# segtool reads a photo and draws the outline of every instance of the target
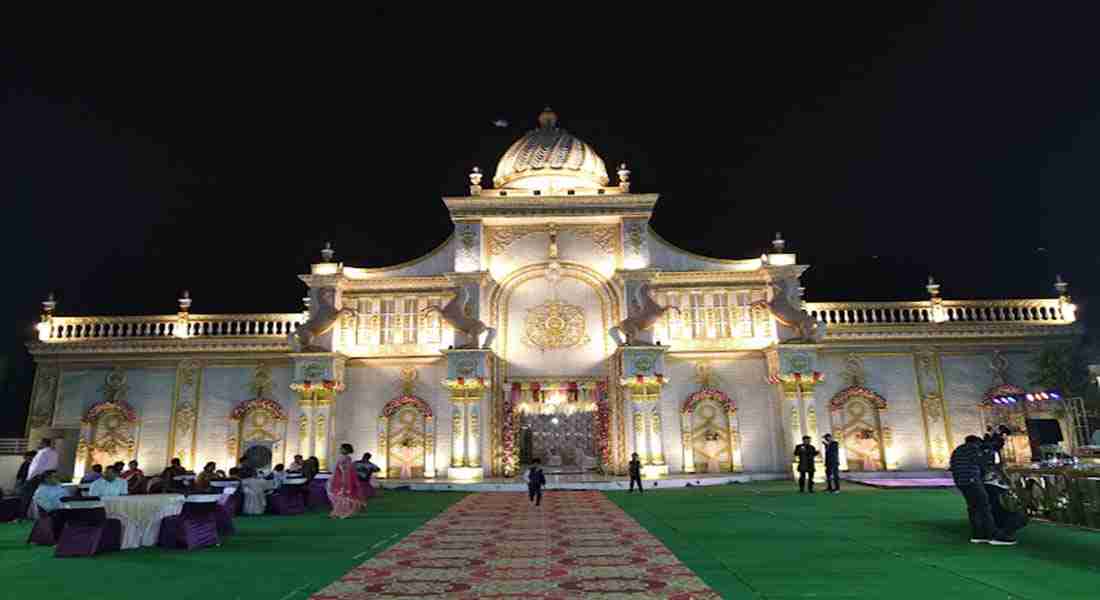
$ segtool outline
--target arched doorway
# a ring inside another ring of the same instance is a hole
[[[405,479],[426,477],[431,478],[435,476],[434,457],[435,453],[434,418],[431,408],[424,400],[412,395],[404,395],[390,401],[384,406],[382,414],[379,419],[380,476],[384,477]]]
[[[681,409],[681,431],[683,454],[683,471],[688,472],[703,472],[707,473],[736,472],[741,470],[741,457],[739,433],[736,418],[736,407],[727,394],[718,389],[706,388],[689,395]]]
[[[230,460],[235,464],[237,459],[254,446],[263,446],[270,450],[273,462],[286,464],[286,435],[288,420],[285,410],[278,402],[269,399],[253,398],[238,404],[230,414],[231,432],[227,444],[227,449],[230,454]]]
[[[77,449],[77,460],[74,477],[78,479],[95,464],[107,466],[119,462],[128,462],[136,457],[136,446],[138,422],[135,411],[129,404],[120,399],[101,401],[91,406],[85,413],[81,421],[81,434]]]
[[[884,471],[888,469],[887,452],[888,443],[882,423],[882,414],[887,406],[885,399],[874,391],[861,386],[851,386],[839,392],[830,400],[830,416],[832,433],[842,447],[841,468],[850,471]]]

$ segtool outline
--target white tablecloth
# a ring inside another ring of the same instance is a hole
[[[166,517],[181,514],[185,496],[179,494],[128,495],[102,498],[108,518],[119,519],[122,523],[122,548],[127,549],[156,545],[162,519]]]

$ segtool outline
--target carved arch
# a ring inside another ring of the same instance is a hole
[[[736,405],[726,393],[716,388],[704,388],[686,397],[681,407],[681,438],[683,457],[683,472],[696,472],[696,455],[706,458],[706,472],[736,472],[742,469],[740,439],[736,417]]]
[[[378,450],[377,463],[380,468],[379,477],[389,477],[391,468],[396,463],[401,464],[396,468],[411,471],[414,466],[420,466],[422,470],[422,477],[430,478],[435,476],[435,444],[434,415],[429,403],[414,395],[405,394],[387,402],[378,419]],[[394,453],[393,460],[390,453]]]
[[[108,465],[118,461],[127,462],[135,458],[138,435],[138,422],[136,411],[125,401],[117,397],[113,399],[99,401],[90,406],[81,417],[81,431],[78,443],[75,477],[79,478],[94,464]]]
[[[271,443],[272,462],[286,462],[286,440],[288,417],[284,408],[276,401],[264,398],[253,398],[240,402],[230,413],[230,435],[226,442],[230,461],[235,462],[251,443]]]
[[[872,389],[859,385],[852,385],[837,392],[829,401],[832,435],[841,447],[840,465],[844,470],[874,471],[884,471],[892,469],[890,451],[892,440],[892,431],[883,425],[883,417],[888,405],[886,399]]]

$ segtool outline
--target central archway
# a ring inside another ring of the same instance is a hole
[[[491,291],[489,305],[490,325],[499,331],[493,348],[500,362],[494,371],[490,449],[493,475],[514,475],[518,466],[517,426],[519,414],[513,405],[512,382],[528,382],[586,380],[613,381],[615,344],[607,332],[621,317],[621,299],[614,285],[598,272],[579,263],[561,261],[532,264],[510,273]],[[608,419],[596,431],[608,431],[607,440],[595,440],[597,446],[602,442],[611,449],[603,460],[605,469],[626,460],[621,442],[625,435],[618,385],[602,387],[611,395],[606,400]]]

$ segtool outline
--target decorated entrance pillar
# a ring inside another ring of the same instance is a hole
[[[333,443],[332,434],[333,411],[337,397],[345,388],[344,378],[346,362],[345,356],[332,353],[302,353],[294,355],[294,373],[290,387],[297,395],[302,414],[299,420],[299,453],[307,456],[316,456],[323,471],[331,465]]]
[[[648,346],[623,346],[618,350],[622,376],[620,383],[628,393],[633,408],[634,452],[637,452],[647,474],[652,475],[668,475],[668,470],[663,443],[663,426],[660,407],[661,390],[667,380],[664,376],[664,355],[668,348],[663,346]]]
[[[790,461],[790,454],[794,447],[800,443],[803,436],[810,436],[815,444],[819,441],[815,401],[813,393],[816,384],[823,380],[823,374],[816,369],[816,350],[778,346],[776,349],[767,353],[769,371],[768,382],[778,386],[782,400],[779,407],[781,429],[787,433],[779,438],[787,441],[787,448],[781,450]],[[823,481],[823,469],[817,469],[817,473]],[[797,464],[792,462],[792,473],[796,470]]]
[[[448,377],[441,383],[449,390],[452,407],[452,427],[451,458],[448,478],[454,480],[475,480],[481,478],[483,472],[481,456],[481,402],[490,386],[487,382],[492,351],[487,349],[443,350],[448,362]]]

